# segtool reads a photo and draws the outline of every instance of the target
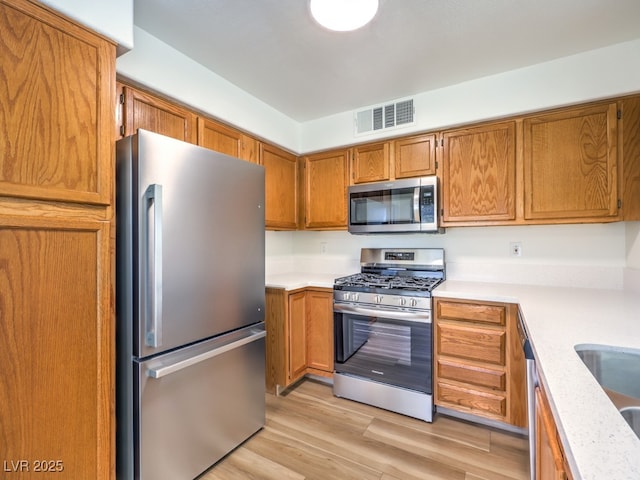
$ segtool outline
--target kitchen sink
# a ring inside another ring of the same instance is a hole
[[[640,439],[640,350],[623,349],[602,345],[576,345],[575,350],[580,358],[595,378],[636,434]]]

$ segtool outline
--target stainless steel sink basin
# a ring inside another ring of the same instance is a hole
[[[609,346],[583,345],[578,345],[574,348],[580,358],[618,409],[623,417],[631,427],[640,439],[640,350],[621,349]]]
[[[631,427],[636,435],[640,438],[640,407],[626,407],[619,410],[621,414],[625,420]]]

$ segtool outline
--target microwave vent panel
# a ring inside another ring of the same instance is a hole
[[[355,113],[355,134],[360,135],[372,133],[379,131],[404,127],[415,123],[415,112],[413,99],[407,99],[392,103],[366,108]]]

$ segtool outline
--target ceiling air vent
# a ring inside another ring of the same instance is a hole
[[[360,135],[393,128],[403,127],[414,123],[415,117],[415,112],[412,98],[391,103],[367,108],[355,113],[355,134]]]

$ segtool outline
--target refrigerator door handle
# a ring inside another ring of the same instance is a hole
[[[181,370],[188,367],[217,356],[257,340],[266,337],[266,330],[261,330],[248,336],[213,349],[201,354],[164,366],[157,368],[151,368],[147,370],[147,376],[158,379]]]
[[[147,253],[149,260],[147,273],[147,299],[145,325],[145,342],[147,346],[155,348],[162,346],[162,272],[162,229],[163,207],[162,184],[150,184],[145,192],[146,208],[147,213],[153,204],[153,216],[147,217]],[[154,226],[149,226],[152,218]],[[149,250],[153,251],[151,256]]]

